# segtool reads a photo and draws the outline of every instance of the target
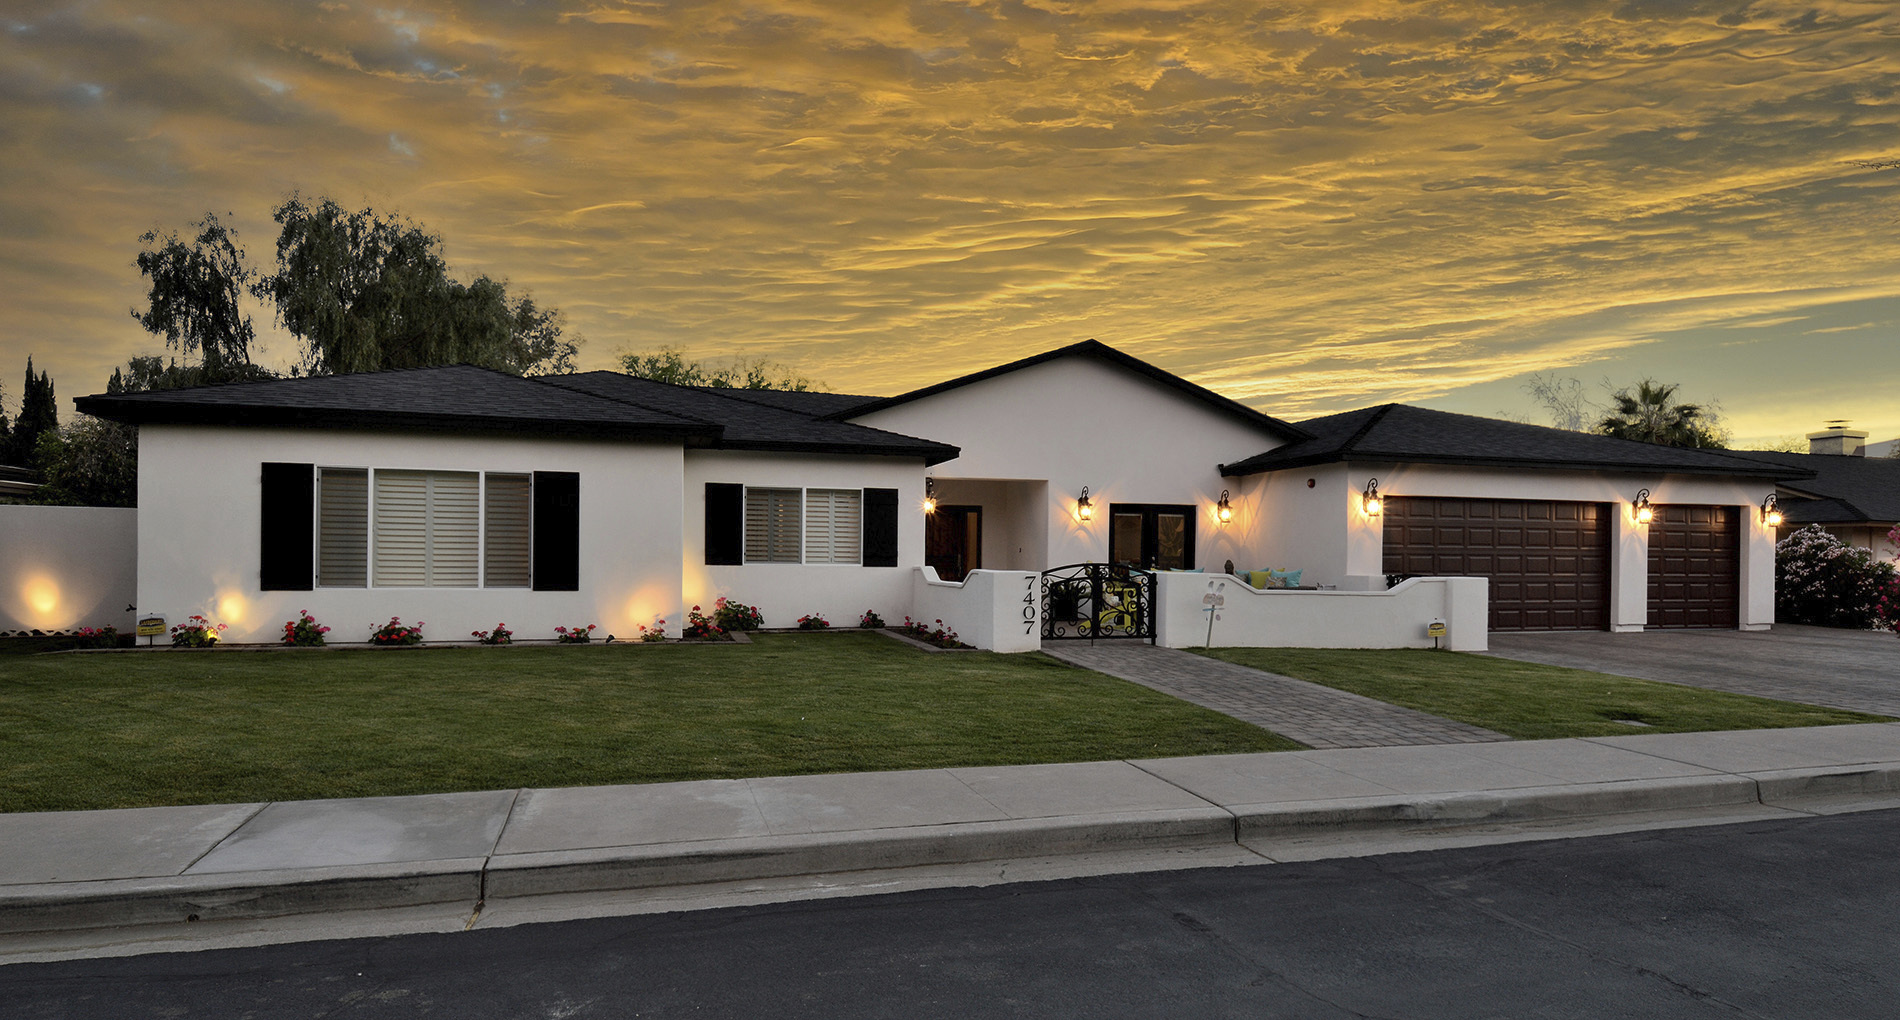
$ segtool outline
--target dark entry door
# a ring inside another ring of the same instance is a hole
[[[982,510],[980,506],[940,506],[926,518],[926,565],[933,567],[941,579],[947,581],[962,581],[971,570],[981,569],[981,520]]]
[[[1185,569],[1194,566],[1195,507],[1186,505],[1146,504],[1110,504],[1110,562],[1152,570]]]

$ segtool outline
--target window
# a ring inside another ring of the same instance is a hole
[[[805,563],[856,564],[860,562],[862,512],[860,489],[807,489],[805,495]]]
[[[527,475],[489,474],[485,476],[483,582],[485,587],[528,587],[531,582],[531,477]]]
[[[745,489],[745,562],[801,562],[802,490],[795,488],[749,488]]]
[[[471,472],[450,472],[378,470],[374,476],[374,584],[379,587],[476,587],[478,583],[479,535],[478,474]]]
[[[363,469],[322,468],[319,473],[319,509],[317,586],[366,588],[368,581],[368,471]]]

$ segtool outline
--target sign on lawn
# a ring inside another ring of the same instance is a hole
[[[161,615],[139,617],[136,627],[136,636],[153,637],[166,635],[166,618]]]

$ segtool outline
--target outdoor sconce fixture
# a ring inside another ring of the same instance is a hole
[[[1078,519],[1084,522],[1092,520],[1093,512],[1093,507],[1091,503],[1089,487],[1085,485],[1082,489],[1076,504],[1076,510]]]
[[[921,505],[923,513],[927,515],[934,514],[938,505],[934,487],[934,479],[926,476],[925,485],[925,493]]]
[[[1378,491],[1376,478],[1369,479],[1362,495],[1362,511],[1368,516],[1376,516],[1382,514],[1383,508],[1383,500]]]
[[[1654,510],[1649,501],[1649,490],[1646,488],[1639,491],[1633,504],[1634,515],[1637,522],[1646,525],[1652,522],[1654,515]]]
[[[1763,523],[1770,527],[1780,527],[1784,520],[1784,516],[1778,505],[1778,496],[1774,493],[1770,493],[1765,498],[1761,507],[1761,515]]]
[[[1230,504],[1229,491],[1224,489],[1221,494],[1216,506],[1216,513],[1218,521],[1223,525],[1229,523],[1233,518],[1233,509]]]

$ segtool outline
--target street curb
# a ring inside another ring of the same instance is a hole
[[[1321,831],[1369,832],[1600,817],[1754,804],[1794,808],[1804,801],[1900,793],[1899,762],[1509,789],[1497,791],[1393,796],[1063,816],[649,845],[513,853],[449,860],[0,887],[0,935],[459,903],[473,909],[484,901],[555,894],[647,889],[1073,854],[1225,846]]]

